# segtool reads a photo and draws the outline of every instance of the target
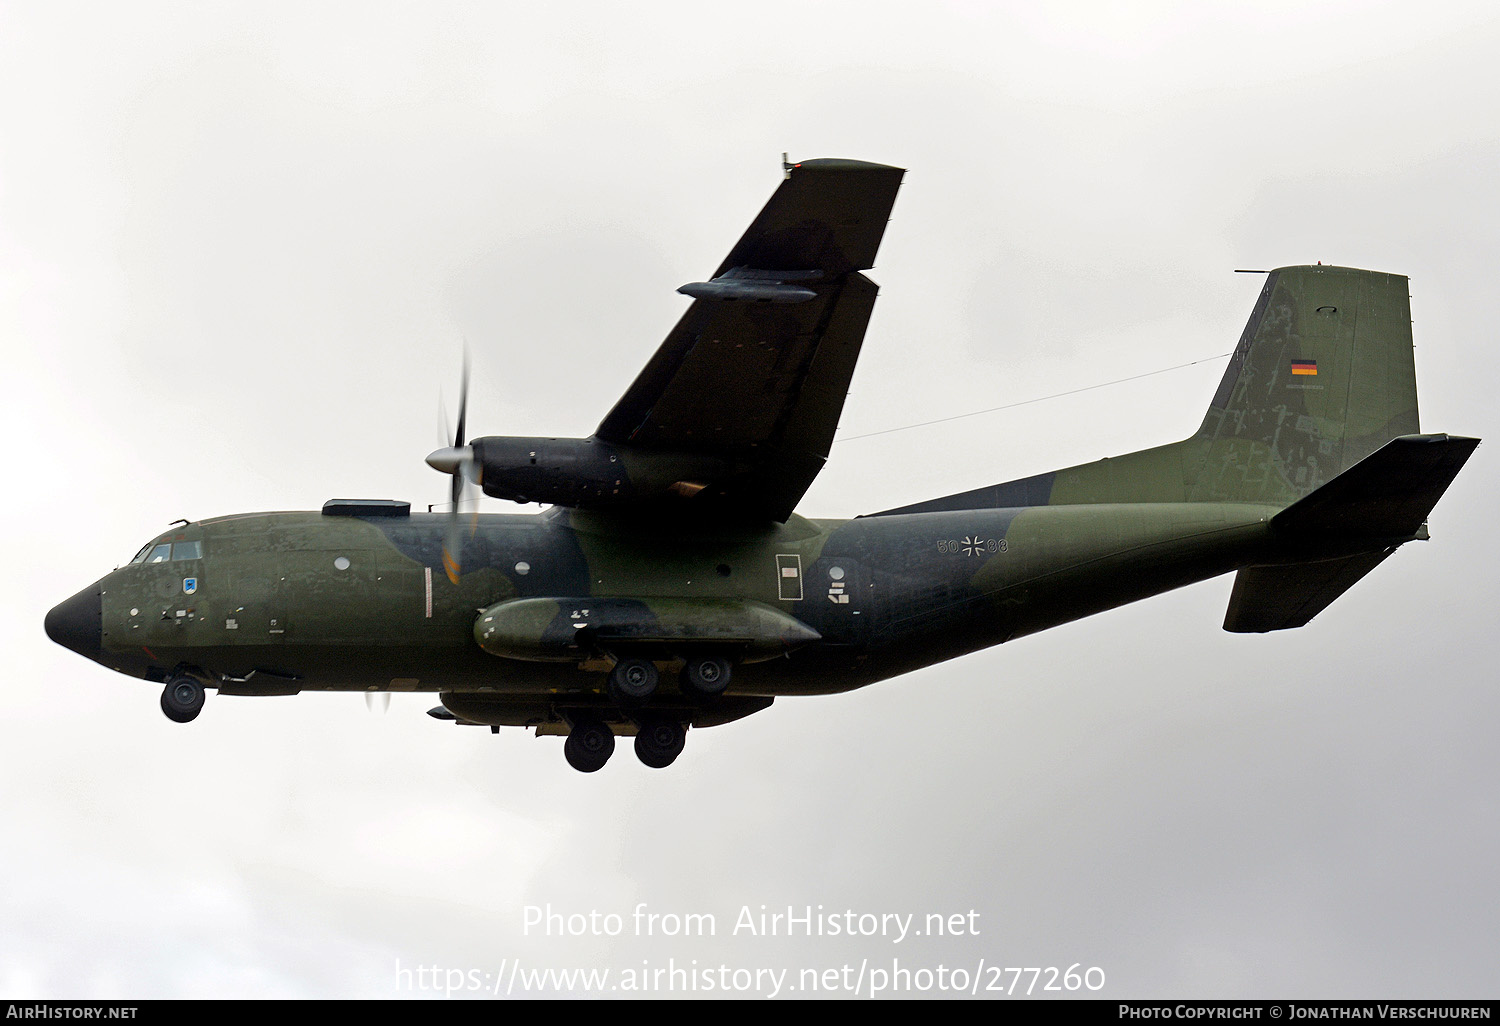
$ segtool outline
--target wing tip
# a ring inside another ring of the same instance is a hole
[[[799,161],[790,165],[792,171],[835,172],[854,172],[891,173],[904,174],[906,169],[889,165],[846,158],[815,158],[809,160]]]

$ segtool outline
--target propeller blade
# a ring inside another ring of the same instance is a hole
[[[451,518],[446,534],[442,554],[444,570],[451,583],[457,586],[462,571],[461,556],[461,548],[462,536],[461,526],[456,514]]]
[[[368,712],[384,714],[388,710],[390,703],[390,692],[381,692],[365,691],[365,700]]]
[[[465,344],[462,368],[460,401],[456,431],[453,444],[456,447],[463,447],[466,439],[466,419],[470,369],[470,359],[467,344]]]
[[[460,397],[457,424],[450,444],[431,453],[426,459],[427,464],[440,472],[450,475],[450,515],[442,552],[444,571],[452,583],[457,584],[462,571],[462,527],[460,518],[469,483],[479,483],[481,472],[473,447],[466,444],[466,427],[470,364],[469,350],[465,343],[462,368]],[[477,507],[471,532],[477,528]]]

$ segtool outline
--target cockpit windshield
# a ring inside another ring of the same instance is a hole
[[[147,563],[151,564],[173,560],[197,559],[202,557],[201,541],[179,541],[173,542],[161,541],[149,543],[140,550],[131,561],[131,564]]]
[[[161,543],[159,544],[149,544],[142,549],[131,562],[133,563],[156,563],[170,560],[170,543]]]

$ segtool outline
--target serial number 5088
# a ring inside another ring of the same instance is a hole
[[[1006,539],[984,538],[973,536],[966,536],[961,539],[939,539],[936,544],[938,552],[944,554],[961,554],[967,556],[979,556],[1007,552],[1008,546]]]

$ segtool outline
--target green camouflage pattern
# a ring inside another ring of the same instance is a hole
[[[1262,632],[1303,625],[1404,542],[1426,538],[1425,519],[1478,440],[1419,433],[1406,278],[1343,267],[1287,267],[1271,272],[1200,428],[1183,441],[848,520],[809,520],[790,511],[826,454],[875,290],[859,271],[871,265],[900,170],[833,160],[785,184],[712,281],[693,286],[694,305],[593,439],[566,441],[609,474],[614,462],[637,487],[539,513],[464,516],[462,574],[444,573],[444,544],[455,518],[381,501],[334,500],[320,512],[246,514],[185,524],[47,615],[47,632],[61,644],[126,675],[165,683],[163,711],[190,720],[194,688],[277,696],[304,690],[417,691],[441,695],[443,719],[569,735],[569,761],[596,770],[620,735],[637,735],[640,757],[655,767],[675,759],[684,729],[725,723],[768,707],[775,697],[843,692],[1224,573],[1239,573],[1224,628]],[[751,335],[768,324],[720,409],[702,391],[735,370],[734,331]],[[538,464],[532,439],[495,438],[519,474]],[[743,420],[758,390],[774,398],[775,418]],[[575,488],[562,462],[542,481]],[[738,433],[721,447],[705,439],[732,423]],[[857,298],[854,320],[841,321],[850,296]]]
[[[1183,441],[891,510],[902,513],[1010,504],[1039,505],[1160,502],[1247,501],[1286,505],[1313,491],[1396,437],[1420,432],[1407,281],[1404,276],[1317,264],[1272,270],[1198,432]],[[1317,373],[1294,373],[1295,365],[1311,363]]]

